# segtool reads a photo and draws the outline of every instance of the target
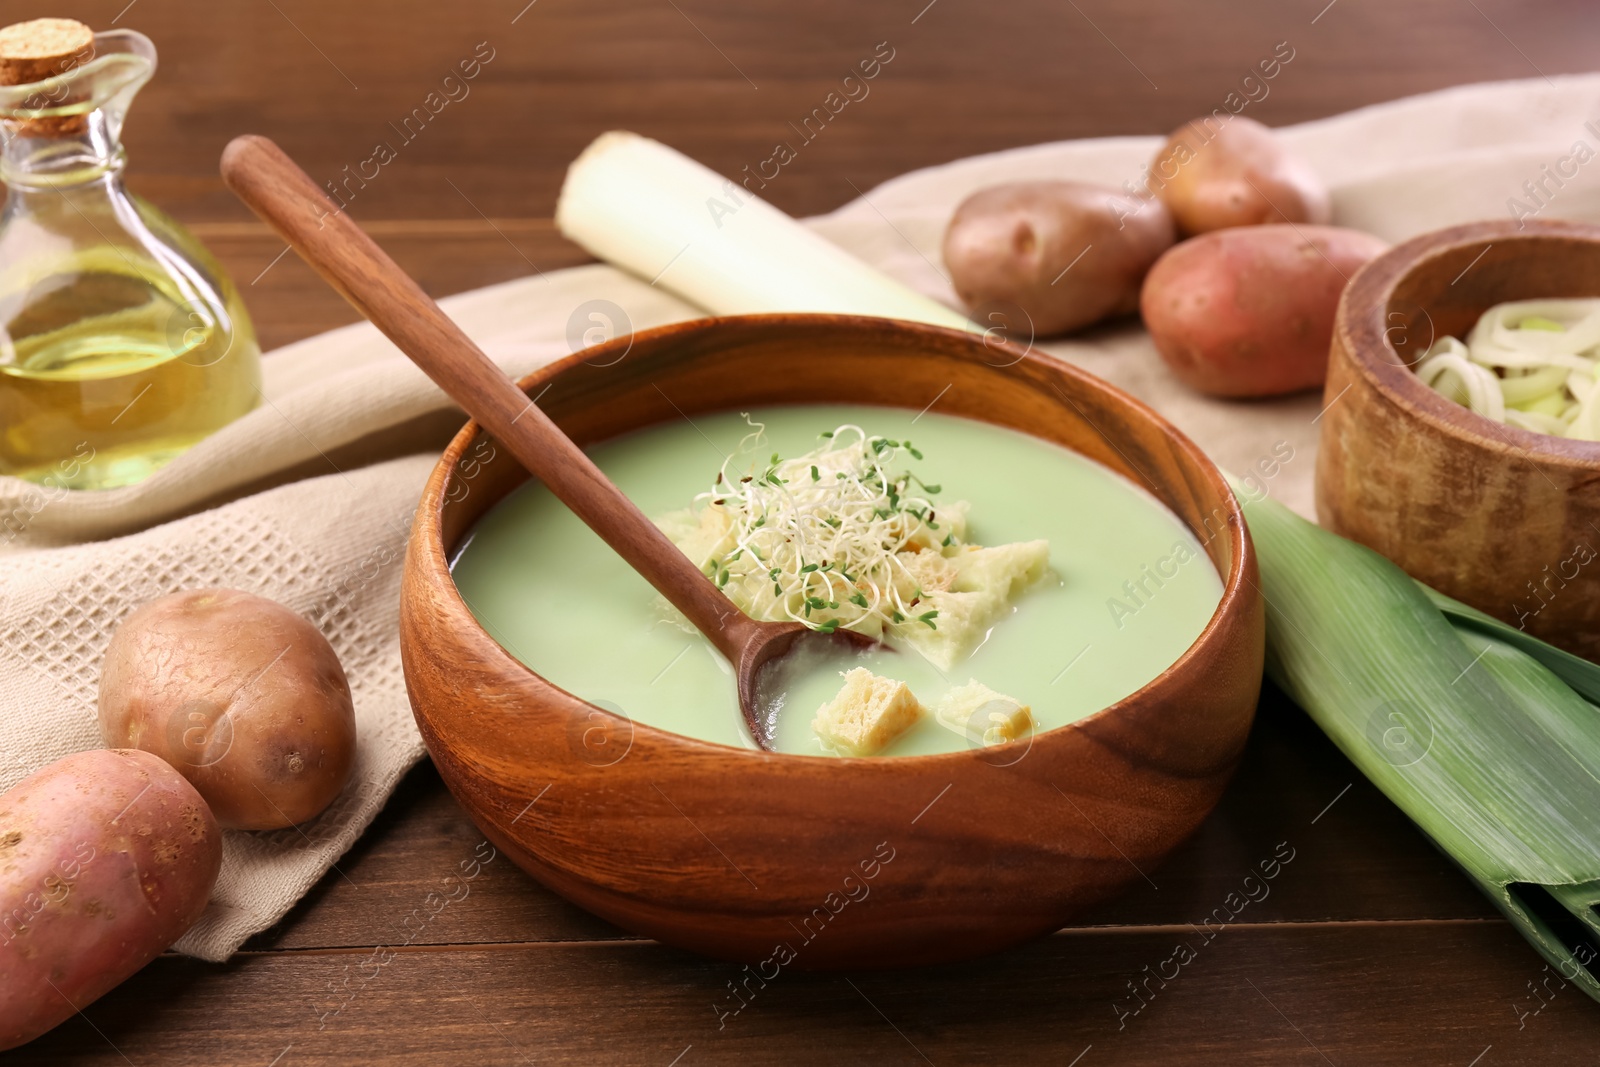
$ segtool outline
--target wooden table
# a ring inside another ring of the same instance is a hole
[[[719,1028],[716,1009],[738,969],[635,938],[570,906],[497,857],[442,911],[432,894],[482,840],[426,763],[410,775],[367,835],[285,920],[223,967],[168,955],[51,1035],[8,1056],[13,1063],[260,1064],[350,1063],[887,1063],[1224,1064],[1578,1064],[1600,1060],[1600,1008],[1560,981],[1473,889],[1291,704],[1269,691],[1238,779],[1198,834],[1123,898],[1026,947],[975,963],[919,971],[818,976],[787,972]],[[547,220],[565,163],[598,131],[622,126],[658,137],[729,173],[756,161],[880,40],[896,50],[871,93],[771,183],[770,199],[796,214],[827,210],[896,173],[972,153],[1067,137],[1160,132],[1214,106],[1281,40],[1297,53],[1252,114],[1277,125],[1461,82],[1579,72],[1591,66],[1600,9],[1581,0],[1532,4],[1479,0],[1198,3],[908,0],[862,7],[842,0],[786,5],[715,0],[485,0],[364,4],[263,0],[224,5],[82,0],[51,12],[145,29],[162,49],[162,69],[135,106],[127,133],[133,186],[197,229],[243,286],[265,344],[277,345],[355,318],[292,256],[265,270],[281,246],[228,197],[214,173],[219,149],[235,132],[266,132],[326,181],[361,163],[460,61],[492,48],[465,97],[447,104],[362,188],[350,208],[436,296],[586,260]],[[1293,850],[1266,897],[1239,906],[1257,862]],[[1182,941],[1196,954],[1174,979],[1152,978]],[[426,929],[409,947],[381,953],[409,915]]]

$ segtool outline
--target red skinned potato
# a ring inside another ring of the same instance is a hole
[[[1283,148],[1269,128],[1244,116],[1215,116],[1194,120],[1174,132],[1152,162],[1148,183],[1171,212],[1181,234],[1192,235],[1233,227],[1280,223],[1326,224],[1331,216],[1329,192],[1310,166]]]
[[[131,976],[183,934],[203,913],[221,864],[221,833],[205,802],[188,782],[161,759],[145,752],[96,750],[72,754],[29,776],[0,798],[0,1048],[11,1049],[48,1031]]]
[[[1353,230],[1321,226],[1270,225],[1217,231],[1179,244],[1157,261],[1146,278],[1141,301],[1142,316],[1158,351],[1177,377],[1198,391],[1221,397],[1264,397],[1320,387],[1325,379],[1336,306],[1349,277],[1389,246],[1377,237]]]
[[[138,748],[162,757],[188,779],[206,800],[224,829],[275,830],[307,821],[322,812],[343,789],[355,764],[356,731],[349,685],[334,650],[310,622],[271,600],[233,589],[199,589],[170,594],[140,606],[115,631],[104,660],[99,691],[99,720],[107,746]]]
[[[971,195],[957,208],[943,240],[943,258],[961,301],[977,313],[987,304],[1017,305],[1029,316],[1036,336],[1067,332],[1137,308],[1140,283],[1153,261],[1175,240],[1171,218],[1160,202],[1130,200],[1114,189],[1067,181],[1031,181],[997,185]]]

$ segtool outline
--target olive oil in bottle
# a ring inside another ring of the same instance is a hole
[[[68,20],[37,20],[0,30],[0,82],[23,81],[0,86],[0,126],[6,135],[0,170],[9,194],[0,221],[0,473],[72,489],[103,489],[137,482],[215,430],[253,408],[259,397],[259,352],[247,314],[233,284],[199,243],[176,223],[126,190],[121,179],[125,156],[118,139],[128,103],[154,70],[155,52],[147,38],[128,30],[94,35]],[[29,50],[49,52],[55,75],[40,79],[37,57],[16,58]]]

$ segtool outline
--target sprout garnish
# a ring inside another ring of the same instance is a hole
[[[896,466],[905,454],[920,461],[924,456],[908,442],[870,434],[850,423],[819,435],[822,445],[792,460],[773,453],[767,463],[751,464],[749,457],[764,444],[764,425],[745,417],[752,430],[718,473],[712,490],[696,497],[696,505],[724,512],[730,532],[704,566],[706,573],[754,618],[789,618],[826,633],[843,626],[874,631],[910,618],[936,630],[936,611],[913,611],[920,594],[918,578],[906,564],[923,550],[938,555],[962,545],[954,530],[938,532],[936,496],[941,489]]]

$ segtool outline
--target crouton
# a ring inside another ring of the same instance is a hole
[[[999,693],[972,679],[968,684],[951,690],[934,705],[934,714],[939,724],[966,735],[973,743],[996,744],[1013,740],[1026,735],[1034,726],[1030,707],[1011,697]]]
[[[819,709],[812,724],[813,729],[824,742],[845,755],[864,756],[877,754],[921,719],[926,712],[905,683],[873,674],[869,669],[859,667],[843,673],[844,685],[835,697]]]

